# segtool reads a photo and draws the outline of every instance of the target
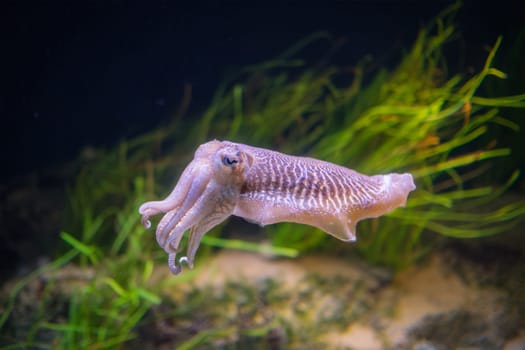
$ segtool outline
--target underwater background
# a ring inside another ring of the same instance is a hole
[[[524,193],[525,23],[519,1],[482,2],[415,1],[284,2],[274,5],[233,1],[199,5],[186,2],[94,1],[69,2],[7,1],[1,5],[2,58],[0,212],[0,285],[0,346],[7,349],[30,348],[236,348],[441,349],[523,349],[525,345],[525,284]],[[205,236],[194,269],[172,277],[152,231],[142,227],[137,210],[142,202],[166,197],[199,145],[214,137],[331,161],[368,174],[411,171],[418,187],[407,206],[384,218],[359,223],[358,243],[342,243],[314,228],[295,224],[279,224],[261,228],[234,217]]]

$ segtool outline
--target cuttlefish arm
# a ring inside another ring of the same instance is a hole
[[[167,253],[170,270],[177,275],[181,270],[181,262],[185,262],[191,267],[201,239],[204,234],[223,221],[233,213],[244,180],[245,170],[249,165],[249,159],[236,148],[228,147],[223,147],[219,141],[213,141],[202,145],[197,150],[193,160],[182,173],[179,181],[169,196],[162,201],[153,201],[142,204],[139,209],[145,227],[150,227],[149,217],[161,213],[166,213],[157,226],[156,233],[157,242]],[[182,257],[177,265],[176,256],[179,250],[179,245],[184,233],[190,228],[187,256]]]
[[[348,168],[311,158],[291,156],[269,150],[231,142],[214,140],[200,146],[197,150],[193,160],[184,171],[173,191],[165,200],[145,203],[138,209],[145,227],[150,227],[149,217],[161,213],[166,213],[159,223],[156,230],[157,243],[168,253],[169,267],[174,274],[181,272],[181,263],[185,262],[191,267],[202,236],[232,214],[262,225],[284,222],[293,222],[315,226],[343,241],[352,241],[356,239],[355,231],[357,222],[365,218],[378,217],[406,204],[408,194],[416,188],[410,174],[393,174],[366,176]],[[180,258],[177,265],[176,257],[183,234],[189,228],[190,234],[186,256]]]

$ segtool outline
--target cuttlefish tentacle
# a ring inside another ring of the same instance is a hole
[[[208,183],[207,179],[202,177],[198,177],[192,182],[189,189],[185,195],[184,200],[180,206],[176,206],[175,209],[168,211],[167,214],[161,221],[157,227],[156,233],[157,241],[161,246],[165,246],[167,241],[177,226],[184,225],[183,221],[183,217],[188,215],[191,212],[196,212],[193,208],[198,200],[204,196],[209,196],[209,194],[205,195],[204,193],[206,190]],[[185,220],[189,224],[182,232],[192,226],[197,218],[196,219],[195,214],[190,218]],[[164,218],[169,214],[171,214],[165,222]]]
[[[238,199],[246,171],[250,163],[248,157],[240,152],[236,146],[224,147],[220,141],[213,141],[199,147],[196,152],[193,160],[184,171],[174,190],[165,200],[144,203],[138,210],[143,216],[142,220],[147,228],[149,224],[149,216],[162,212],[166,213],[157,226],[156,235],[157,241],[168,254],[168,263],[171,271],[176,274],[181,271],[180,263],[185,262],[191,267],[202,236],[211,229],[231,215]],[[181,258],[177,265],[176,257],[179,252],[179,246],[184,233],[187,229],[191,229],[187,255]]]
[[[361,219],[381,216],[405,204],[409,193],[416,189],[411,174],[393,174],[366,176],[348,168],[311,158],[291,156],[269,150],[231,142],[214,140],[200,146],[197,150],[191,163],[187,166],[175,188],[165,200],[144,203],[139,209],[144,226],[150,227],[149,217],[161,213],[166,213],[159,223],[156,231],[157,241],[168,254],[168,263],[171,271],[175,274],[179,273],[184,262],[191,268],[201,240],[204,234],[233,214],[262,225],[280,222],[295,222],[317,227],[341,240],[355,241],[355,227]],[[175,261],[184,232],[190,228],[187,255]]]
[[[151,227],[150,217],[158,214],[176,210],[181,207],[182,201],[186,196],[192,185],[193,174],[192,173],[195,169],[187,167],[181,175],[178,183],[168,197],[161,201],[152,201],[142,204],[139,208],[139,212],[142,216],[142,224],[147,228]]]
[[[214,227],[222,222],[232,214],[235,204],[234,200],[225,200],[219,202],[214,211],[208,215],[201,221],[191,229],[188,243],[186,261],[189,267],[192,268],[194,259],[202,238],[204,235]]]
[[[186,230],[191,228],[189,241],[186,256],[181,258],[184,261],[191,267],[193,266],[193,260],[200,240],[204,234],[223,221],[232,214],[238,194],[224,189],[211,180],[202,195],[203,196],[196,197],[196,201],[189,211],[176,223],[168,234],[168,238],[162,246],[169,255],[169,261],[170,269],[175,273],[180,272],[180,266],[177,266],[175,262],[176,255],[179,251],[179,245],[183,235]],[[214,198],[214,201],[210,201],[209,198]]]
[[[169,253],[168,263],[170,270],[175,274],[180,273],[183,263],[187,263],[188,267],[193,268],[195,256],[203,236],[214,227],[221,223],[232,214],[235,202],[229,201],[225,201],[215,208],[213,212],[206,215],[204,219],[191,228],[190,231],[186,256],[182,256],[179,260],[178,266],[176,263],[176,255],[179,250],[175,247],[179,245],[181,235],[177,239],[176,243],[172,242],[168,245],[168,255]]]

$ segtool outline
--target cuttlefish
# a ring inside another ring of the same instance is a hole
[[[149,217],[165,212],[156,229],[156,241],[167,252],[169,267],[173,274],[181,273],[183,261],[192,269],[195,256],[203,235],[232,215],[238,216],[262,226],[282,222],[292,222],[314,226],[343,241],[356,241],[356,225],[361,219],[378,217],[406,204],[408,194],[415,189],[412,174],[392,174],[367,176],[345,167],[312,158],[293,156],[270,150],[232,142],[214,140],[199,146],[190,164],[186,167],[172,192],[163,201],[152,201],[142,204],[139,209],[143,225],[148,229],[151,225]],[[183,234],[190,229],[186,256],[181,257],[177,264],[176,257]]]

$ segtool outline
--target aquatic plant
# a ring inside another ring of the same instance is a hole
[[[21,280],[11,289],[0,317],[0,327],[3,331],[0,344],[14,344],[4,349],[32,347],[61,349],[82,348],[112,348],[127,341],[135,336],[133,330],[151,306],[160,302],[160,298],[157,294],[159,285],[152,284],[153,259],[143,251],[148,245],[148,240],[143,238],[146,234],[139,223],[129,214],[138,204],[131,200],[117,211],[109,205],[107,211],[102,210],[94,215],[90,209],[96,208],[97,190],[83,194],[84,187],[91,177],[81,175],[77,179],[77,189],[73,191],[77,197],[71,197],[76,201],[72,206],[72,213],[77,214],[82,226],[75,236],[66,232],[59,234],[69,247],[64,254],[54,261],[36,270]],[[118,230],[109,244],[101,244],[96,238],[97,234],[112,232],[103,228],[111,215]],[[137,178],[129,196],[140,200],[144,192],[143,179]],[[30,305],[25,305],[23,294],[33,293]],[[73,261],[81,268],[71,267]],[[108,199],[111,191],[102,196]],[[74,212],[82,208],[82,215]],[[105,189],[103,180],[100,184]]]

